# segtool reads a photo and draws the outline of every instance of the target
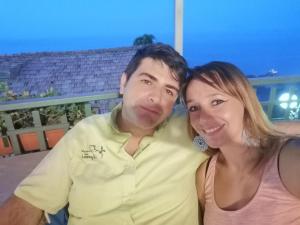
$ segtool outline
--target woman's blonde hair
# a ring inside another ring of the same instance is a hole
[[[284,134],[275,129],[273,125],[267,117],[263,110],[261,105],[251,85],[242,71],[232,64],[224,62],[216,62],[211,62],[202,66],[198,66],[190,70],[190,73],[182,89],[182,96],[184,103],[186,100],[186,93],[188,86],[191,81],[196,79],[201,81],[238,99],[244,106],[244,130],[248,138],[256,141],[260,148],[266,152],[265,150],[273,150],[276,145],[281,141]],[[195,130],[191,132],[195,135]]]

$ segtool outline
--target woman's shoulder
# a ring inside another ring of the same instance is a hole
[[[197,170],[196,175],[196,180],[198,188],[199,189],[200,187],[200,191],[204,191],[204,186],[207,175],[208,170],[211,160],[213,156],[210,156],[210,157],[206,159],[203,163],[201,163]]]
[[[280,152],[280,158],[286,160],[292,160],[292,163],[295,159],[297,161],[300,166],[299,159],[300,161],[300,137],[289,137],[282,142],[282,146]]]
[[[290,193],[294,195],[300,199],[300,181],[299,177],[300,169],[300,138],[298,137],[292,137],[285,141],[285,142],[280,152],[280,154],[278,162],[279,171],[281,179],[284,185]]]

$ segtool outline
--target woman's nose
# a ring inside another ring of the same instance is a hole
[[[206,121],[212,118],[213,117],[211,112],[209,110],[202,108],[201,109],[196,112],[197,113],[192,113],[192,115],[190,115],[194,118],[193,119],[202,121]]]

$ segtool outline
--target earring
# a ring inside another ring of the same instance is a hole
[[[193,144],[201,151],[203,152],[207,150],[208,148],[208,147],[207,143],[206,143],[204,138],[198,135],[196,136],[195,136],[193,140]]]

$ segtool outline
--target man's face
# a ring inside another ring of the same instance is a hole
[[[139,130],[152,131],[168,117],[172,111],[173,106],[178,96],[179,88],[179,81],[176,81],[168,66],[160,61],[156,61],[151,58],[146,58],[141,61],[139,66],[128,80],[126,74],[123,74],[121,80],[120,93],[123,94],[123,104],[121,118],[126,130],[137,129]]]

